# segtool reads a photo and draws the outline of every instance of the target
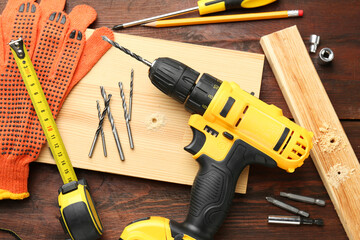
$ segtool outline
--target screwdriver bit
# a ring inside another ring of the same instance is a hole
[[[274,215],[269,215],[268,218],[268,223],[284,224],[299,225],[303,224],[310,225],[314,225],[323,226],[324,224],[323,220],[321,219],[314,219],[298,216],[292,216]]]
[[[292,206],[280,201],[275,199],[271,197],[266,197],[266,200],[274,205],[290,212],[296,214],[306,217],[309,217],[310,214],[304,211],[298,209]]]
[[[297,202],[302,202],[306,203],[315,204],[319,206],[325,206],[325,201],[320,199],[317,199],[309,197],[299,195],[290,193],[282,192],[280,192],[280,196],[288,198],[292,200],[299,201]]]

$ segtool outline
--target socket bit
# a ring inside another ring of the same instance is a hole
[[[310,46],[310,51],[311,53],[315,53],[318,45],[319,45],[320,41],[320,36],[318,36],[314,34],[313,33],[310,37],[309,41],[311,45]]]
[[[321,219],[314,219],[298,216],[292,216],[274,215],[269,215],[268,218],[268,223],[282,224],[299,225],[303,224],[310,225],[314,225],[323,226],[324,224],[323,220]]]
[[[276,206],[283,209],[288,211],[292,213],[300,215],[304,217],[309,217],[310,214],[304,211],[298,209],[292,206],[280,201],[275,199],[271,197],[266,197],[266,200]]]
[[[320,50],[319,55],[317,59],[318,64],[321,65],[326,65],[332,62],[334,58],[334,54],[332,50],[329,48],[324,48]]]
[[[290,193],[282,192],[280,192],[280,196],[288,198],[295,201],[306,203],[315,204],[319,206],[325,206],[325,201],[320,199],[317,199],[309,197],[299,195]]]

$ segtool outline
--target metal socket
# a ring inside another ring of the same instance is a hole
[[[326,65],[332,62],[334,58],[334,54],[332,50],[329,48],[324,48],[320,50],[319,55],[317,60],[318,64],[322,65]]]
[[[311,37],[310,38],[309,41],[311,45],[310,46],[310,51],[311,53],[315,53],[320,42],[320,36],[313,34],[309,36]]]

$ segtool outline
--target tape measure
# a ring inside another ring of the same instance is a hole
[[[64,184],[59,190],[58,201],[61,215],[60,220],[65,232],[74,240],[87,240],[98,239],[101,237],[103,228],[89,192],[87,182],[83,179],[78,181],[70,160],[59,132],[51,111],[32,63],[22,39],[11,41],[9,44],[34,107],[40,122],[48,143]]]

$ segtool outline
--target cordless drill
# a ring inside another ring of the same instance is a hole
[[[183,239],[212,240],[215,234],[225,219],[233,198],[238,178],[243,169],[250,164],[261,164],[271,167],[279,167],[291,173],[298,167],[300,167],[308,156],[312,145],[312,133],[301,127],[283,116],[282,110],[273,105],[269,105],[243,90],[235,83],[222,81],[206,73],[201,76],[198,72],[182,63],[170,58],[158,58],[152,63],[135,54],[111,40],[104,38],[108,42],[124,52],[149,66],[149,77],[152,83],[163,92],[181,103],[185,103],[185,108],[193,114],[190,118],[189,123],[193,133],[192,142],[184,148],[198,161],[200,168],[192,186],[189,212],[185,221],[180,223],[160,217],[151,217],[137,220],[126,227],[120,238],[124,240],[178,240]]]

